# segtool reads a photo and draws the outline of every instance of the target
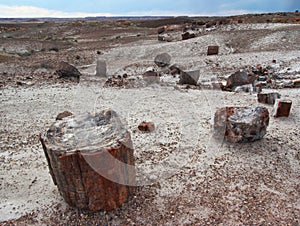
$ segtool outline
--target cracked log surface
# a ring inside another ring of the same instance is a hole
[[[48,163],[53,181],[57,186],[60,193],[68,204],[73,207],[84,210],[94,211],[115,209],[127,201],[130,196],[134,191],[135,177],[133,150],[130,133],[123,127],[116,113],[112,109],[95,114],[88,114],[77,116],[71,116],[63,119],[52,124],[49,129],[41,134],[40,138]]]

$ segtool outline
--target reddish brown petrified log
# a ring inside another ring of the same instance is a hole
[[[138,127],[139,130],[145,132],[151,132],[155,130],[155,126],[153,122],[147,122],[143,121]]]
[[[268,110],[264,107],[258,107],[254,108],[248,107],[227,107],[219,109],[215,114],[214,119],[214,124],[215,136],[225,139],[231,142],[249,142],[261,139],[266,134],[266,130],[269,123],[269,114]]]
[[[40,138],[49,166],[51,175],[61,194],[69,205],[76,208],[93,211],[102,210],[111,210],[118,207],[127,200],[134,190],[135,180],[135,174],[133,150],[130,134],[127,130],[123,128],[117,115],[114,111],[109,110],[94,114],[88,114],[75,117],[71,116],[56,122],[45,132],[41,134]]]
[[[290,112],[292,104],[292,101],[290,100],[283,100],[277,99],[274,105],[274,117],[289,117]]]
[[[218,55],[219,51],[219,46],[208,46],[207,55]]]

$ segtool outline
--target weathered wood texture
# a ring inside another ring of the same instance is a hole
[[[261,139],[266,134],[266,130],[269,123],[269,114],[268,110],[264,107],[258,107],[254,108],[248,107],[225,107],[216,111],[214,118],[214,128],[215,136],[220,138],[224,138],[228,141],[237,143],[238,142],[250,142]]]
[[[62,196],[69,205],[79,209],[93,211],[115,209],[128,200],[129,196],[134,192],[135,176],[133,149],[130,134],[127,130],[118,128],[112,132],[110,129],[114,129],[114,125],[109,126],[106,132],[115,134],[106,134],[107,138],[99,143],[92,141],[90,146],[83,145],[64,144],[65,136],[71,128],[64,128],[69,126],[74,119],[74,115],[53,124],[46,132],[41,134],[40,138],[48,163],[53,180]],[[109,124],[115,112],[111,111],[109,112],[101,113],[95,116],[84,117],[84,119],[91,119],[86,122],[90,126],[86,126],[84,121],[76,122],[80,127],[72,127],[73,130],[80,130],[99,131],[98,127]],[[114,137],[115,141],[107,142],[108,137]],[[91,129],[91,120],[95,123],[96,127]]]
[[[277,99],[274,105],[274,117],[289,117],[290,112],[292,105],[292,101],[290,100],[281,100]]]

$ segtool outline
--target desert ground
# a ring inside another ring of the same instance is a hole
[[[284,85],[290,80],[300,78],[300,24],[284,23],[241,23],[219,24],[207,27],[200,25],[196,37],[186,40],[178,40],[184,26],[191,24],[182,22],[169,33],[175,39],[168,42],[158,41],[157,27],[164,26],[150,21],[129,23],[122,21],[75,21],[63,22],[29,22],[0,24],[0,98],[1,102],[0,151],[0,225],[300,225],[300,88],[290,88]],[[52,180],[44,153],[38,135],[54,123],[57,114],[67,110],[76,115],[88,112],[97,112],[104,109],[113,109],[118,113],[132,137],[136,166],[144,175],[137,177],[138,185],[134,195],[119,208],[112,211],[86,212],[71,208],[64,202]],[[224,106],[266,106],[270,113],[270,124],[263,139],[249,143],[232,143],[213,139],[213,117],[216,109]],[[255,92],[226,92],[219,89],[210,89],[202,85],[217,81],[225,81],[228,76],[236,71],[257,66],[267,68],[280,79],[275,87],[262,88],[266,91],[278,91],[283,98],[292,100],[292,109],[289,117],[277,118],[272,117],[273,106],[259,103]],[[171,57],[171,64],[178,64],[184,71],[199,70],[201,75],[197,86],[178,85],[178,76],[169,74],[164,68],[159,68],[153,60],[160,53],[168,53]],[[82,74],[79,83],[61,79],[54,73],[61,60],[74,65]],[[97,59],[106,61],[108,76],[128,75],[127,85],[114,85],[107,83],[107,79],[95,76]],[[148,70],[160,72],[159,82],[154,84],[145,82],[142,75]],[[136,128],[143,120],[155,122],[156,130],[150,133],[143,133]],[[208,45],[219,45],[219,55],[206,56]]]

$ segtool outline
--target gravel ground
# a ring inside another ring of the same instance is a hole
[[[291,114],[288,118],[271,118],[267,134],[262,140],[248,144],[232,144],[213,140],[211,119],[217,107],[230,106],[260,106],[256,99],[256,94],[223,92],[219,90],[210,90],[186,89],[176,85],[176,78],[161,77],[168,82],[157,85],[127,89],[103,87],[103,81],[92,76],[95,71],[95,64],[89,64],[79,69],[84,74],[79,84],[55,82],[38,82],[21,86],[3,86],[0,91],[1,108],[0,149],[0,219],[1,225],[209,225],[300,225],[300,140],[300,94],[299,89],[280,89],[283,98],[291,99],[293,103]],[[54,121],[57,114],[66,110],[78,114],[86,112],[95,112],[107,108],[111,108],[118,112],[127,128],[131,132],[134,145],[139,186],[131,200],[114,211],[92,213],[82,212],[69,208],[64,202],[52,181],[41,145],[38,139],[39,133],[47,128]],[[299,75],[300,54],[299,25],[269,25],[238,26],[234,29],[224,28],[190,40],[170,43],[162,43],[152,40],[137,44],[123,44],[106,51],[100,58],[107,60],[110,75],[126,73],[133,76],[138,76],[149,67],[157,69],[153,62],[155,55],[162,52],[168,52],[172,57],[172,63],[177,63],[188,69],[200,69],[202,79],[223,78],[236,70],[255,65],[272,66],[274,70],[283,75]],[[156,130],[152,133],[142,133],[137,130],[138,125],[143,119],[155,122]],[[205,56],[206,46],[212,44],[220,44],[221,51],[219,56]],[[244,30],[252,31],[254,41],[250,43],[236,43],[240,37],[246,40]],[[286,45],[282,45],[282,36],[286,39]],[[272,113],[272,106],[265,105],[268,109]],[[2,62],[0,68],[7,69]]]

